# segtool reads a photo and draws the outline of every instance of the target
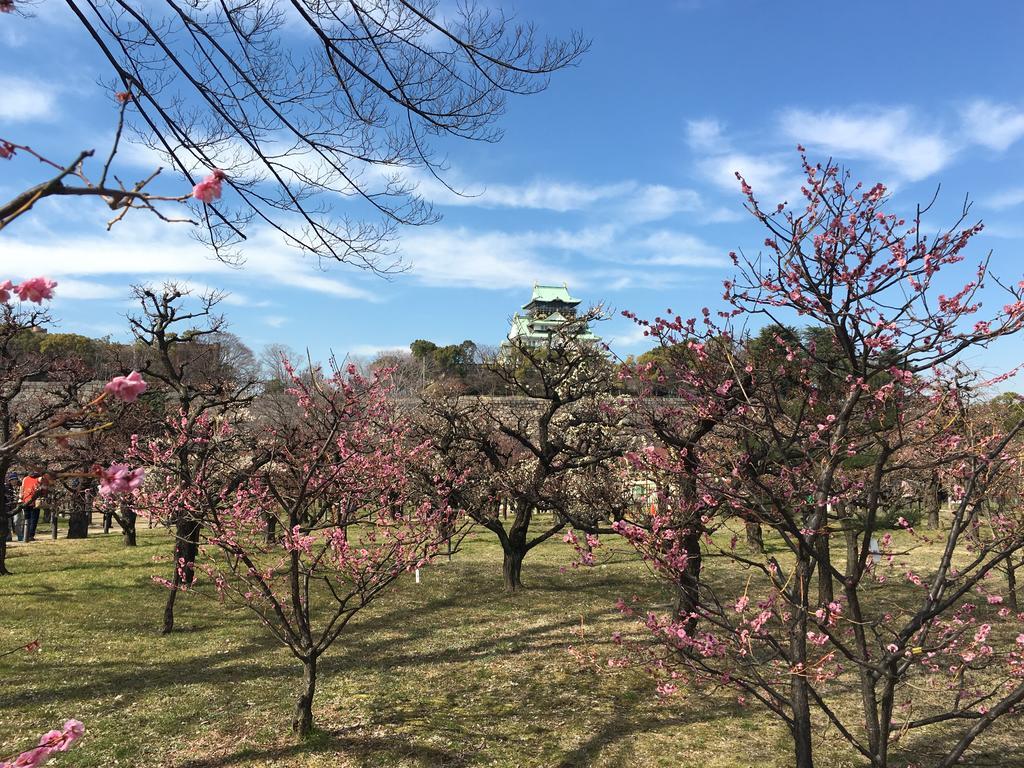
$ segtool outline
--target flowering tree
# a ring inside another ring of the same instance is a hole
[[[593,477],[623,453],[618,427],[621,414],[614,404],[612,367],[599,346],[580,337],[600,314],[597,310],[561,324],[544,343],[535,346],[521,339],[513,339],[487,363],[488,370],[505,388],[504,397],[484,398],[441,387],[426,391],[422,408],[424,434],[438,435],[437,447],[450,471],[466,479],[453,498],[453,504],[497,536],[503,551],[504,588],[512,593],[522,588],[521,567],[528,552],[563,529],[571,517],[582,523],[586,515],[578,514],[582,498],[577,492],[581,473]],[[554,518],[539,534],[530,535],[530,526],[539,511],[550,512]],[[502,518],[502,504],[512,515],[510,522]]]
[[[922,730],[938,730],[929,745],[941,751],[933,765],[950,766],[998,719],[1024,703],[1024,628],[988,578],[1024,548],[1024,531],[1018,516],[989,509],[990,536],[970,535],[1000,476],[1017,469],[1013,442],[1021,425],[981,430],[964,428],[986,383],[971,379],[956,362],[962,354],[1019,331],[1024,323],[1024,283],[1005,286],[1010,300],[988,317],[980,320],[982,289],[991,279],[984,261],[954,293],[938,293],[938,277],[960,262],[980,225],[954,227],[930,239],[920,230],[920,210],[910,225],[887,211],[884,187],[863,188],[834,166],[806,163],[805,207],[766,212],[743,180],[749,210],[769,231],[764,253],[754,260],[733,255],[738,275],[724,285],[731,310],[701,322],[660,318],[649,325],[658,337],[704,361],[715,338],[741,338],[732,329],[759,317],[779,328],[795,316],[815,324],[814,334],[775,335],[779,355],[767,365],[740,342],[724,353],[725,363],[688,372],[683,389],[689,406],[675,416],[679,435],[711,418],[718,451],[704,450],[695,466],[691,446],[635,453],[636,465],[667,475],[677,490],[647,516],[617,525],[659,574],[675,585],[686,578],[695,554],[687,542],[698,530],[700,546],[732,565],[742,578],[701,578],[688,616],[649,614],[644,621],[659,641],[658,669],[695,682],[731,685],[781,719],[792,733],[796,765],[811,767],[814,724],[829,724],[873,767],[891,764],[890,751]],[[954,494],[948,529],[924,535],[898,513],[903,480],[929,480],[935,473]],[[766,527],[784,554],[739,548],[730,524],[738,516]],[[894,515],[900,536],[883,531]],[[856,691],[860,706],[850,713],[850,691]],[[830,553],[838,536],[843,558]]]
[[[299,736],[311,733],[318,660],[341,635],[355,615],[392,585],[402,574],[425,564],[451,531],[451,512],[446,499],[452,478],[433,474],[429,487],[416,481],[423,465],[432,463],[430,444],[411,439],[410,428],[390,396],[384,378],[366,379],[350,368],[325,377],[316,369],[306,376],[293,375],[291,391],[297,406],[291,419],[263,425],[261,443],[269,453],[265,461],[256,461],[231,423],[206,416],[190,421],[180,419],[174,444],[158,441],[136,447],[160,482],[145,485],[138,502],[151,511],[188,509],[192,517],[204,520],[203,543],[197,567],[211,579],[222,599],[249,609],[302,664],[304,677],[291,726]],[[193,471],[187,484],[177,475],[176,445],[187,442],[195,445]],[[186,589],[184,582],[165,582],[172,589]],[[270,519],[280,535],[267,536]]]
[[[114,75],[112,93],[119,110],[117,137],[94,181],[84,175],[83,163],[93,152],[85,151],[69,162],[48,162],[56,174],[0,208],[0,227],[49,194],[103,197],[119,221],[130,209],[144,209],[166,219],[190,221],[222,258],[229,258],[253,221],[279,234],[285,243],[325,259],[345,261],[380,272],[396,267],[391,240],[396,225],[429,223],[437,217],[416,192],[417,175],[438,176],[445,166],[429,146],[434,137],[495,141],[501,136],[494,124],[511,94],[530,94],[545,88],[550,74],[575,62],[587,46],[577,35],[566,42],[537,39],[532,27],[515,25],[503,14],[468,3],[445,15],[432,0],[375,0],[352,2],[177,2],[149,6],[128,1],[69,0],[67,6]],[[118,145],[123,134],[139,140],[189,181],[155,193],[160,169],[136,184],[122,184],[113,171]],[[0,139],[0,158],[30,152],[23,142]],[[160,213],[161,205],[193,202],[187,216]],[[12,24],[29,3],[10,0],[3,3]]]
[[[223,296],[215,293],[200,296],[193,302],[187,289],[169,282],[161,287],[137,286],[133,289],[141,311],[128,320],[136,340],[134,363],[158,385],[164,396],[165,413],[172,415],[163,421],[165,435],[174,448],[177,481],[186,486],[195,482],[200,442],[179,438],[201,420],[218,419],[234,421],[251,402],[257,391],[256,371],[224,363],[225,319],[215,311]],[[159,515],[163,523],[173,528],[175,538],[171,582],[177,586],[191,584],[204,520],[200,515],[202,508],[181,506],[162,510]],[[177,588],[169,593],[164,613],[162,631],[165,635],[173,630]],[[120,504],[120,500],[108,499],[106,504]]]
[[[9,279],[0,285],[0,477],[5,478],[17,462],[41,474],[48,485],[61,476],[95,474],[64,466],[52,456],[52,445],[64,446],[71,441],[108,428],[118,416],[107,409],[116,400],[128,402],[135,399],[111,383],[101,392],[90,391],[88,371],[81,361],[71,358],[51,360],[38,353],[30,342],[33,335],[51,321],[43,307],[32,307],[52,298],[55,282],[39,276],[14,286]],[[15,510],[10,508],[6,494],[0,494],[0,575],[6,575],[6,540]],[[145,389],[145,382],[139,379],[134,386]],[[12,301],[15,294],[21,302]]]

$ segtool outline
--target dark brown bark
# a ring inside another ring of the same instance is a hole
[[[303,688],[296,702],[292,724],[292,730],[300,739],[309,736],[313,728],[313,715],[312,708],[315,692],[317,673],[317,658],[313,656],[303,660],[304,673],[303,678]]]
[[[503,571],[503,576],[505,589],[509,592],[515,592],[523,588],[521,577],[522,564],[526,554],[525,548],[521,549],[513,546],[504,546]]]
[[[11,531],[11,519],[9,515],[4,501],[0,499],[0,576],[11,574],[6,567],[7,542],[7,538]]]
[[[763,537],[763,531],[759,522],[748,520],[745,522],[746,540],[749,547],[752,551],[762,554],[765,552]]]
[[[274,515],[268,514],[266,517],[266,527],[265,542],[269,545],[273,544],[276,540],[277,519]]]
[[[137,514],[132,503],[127,499],[123,499],[120,506],[119,522],[122,528],[123,544],[127,547],[136,546],[137,540]]]
[[[123,543],[125,547],[133,547],[137,545],[136,513],[132,510],[127,513],[127,517],[122,525]]]
[[[81,487],[72,487],[71,492],[67,500],[68,523],[67,538],[72,539],[87,538],[90,518],[91,497],[86,495]]]
[[[792,719],[790,726],[793,739],[796,768],[814,768],[812,749],[810,702],[807,679],[804,675],[794,674],[790,678],[790,703]],[[808,592],[810,585],[810,558],[808,552],[801,552],[802,562],[798,562],[795,576],[796,606],[797,614],[790,631],[790,663],[794,665],[801,664],[806,667],[807,657],[807,622]]]
[[[818,588],[818,602],[819,606],[825,606],[834,601],[834,590],[833,575],[831,569],[830,544],[830,534],[826,532],[820,535],[815,544],[817,556]]]
[[[674,604],[675,615],[677,619],[684,622],[684,626],[688,634],[692,635],[696,629],[697,623],[697,612],[699,605],[699,593],[702,562],[702,556],[700,542],[700,530],[694,529],[685,531],[681,541],[684,550],[687,556],[686,566],[680,576]]]
[[[67,538],[72,539],[88,538],[88,510],[78,504],[74,503],[69,513],[68,522]]]
[[[926,490],[925,499],[927,514],[927,527],[931,529],[938,529],[940,525],[940,486],[938,474],[933,472]]]
[[[1015,564],[1011,556],[1007,561],[1006,567],[1007,573],[1007,588],[1008,606],[1012,612],[1019,612],[1019,603],[1017,593],[1017,585],[1016,574],[1017,564]]]
[[[197,522],[190,520],[186,520],[176,523],[176,538],[174,550],[174,568],[171,582],[172,586],[165,607],[161,634],[168,634],[173,631],[175,618],[174,613],[177,593],[182,586],[190,586],[194,579],[194,567],[198,546],[201,526]]]

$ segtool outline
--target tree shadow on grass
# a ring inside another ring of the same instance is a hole
[[[173,690],[184,681],[191,685],[210,684],[228,686],[250,679],[299,679],[301,669],[289,660],[269,657],[269,652],[280,647],[270,636],[254,640],[235,649],[169,660],[141,662],[126,660],[123,665],[98,666],[93,663],[63,663],[62,677],[69,682],[21,692],[25,703],[34,706],[72,701],[105,700],[117,695],[124,696],[126,705],[152,691]]]
[[[719,708],[712,710],[704,708],[685,717],[668,717],[660,718],[652,714],[636,717],[631,716],[630,711],[618,705],[613,717],[605,721],[581,744],[564,755],[557,764],[557,768],[588,768],[597,764],[597,760],[603,756],[607,758],[599,764],[604,768],[630,768],[637,764],[631,749],[621,749],[614,755],[604,754],[619,743],[632,736],[672,728],[684,728],[688,725],[714,720],[726,713]],[[681,743],[680,750],[685,748]]]
[[[231,766],[277,764],[276,761],[307,755],[326,755],[343,756],[356,760],[362,765],[374,767],[389,764],[382,761],[403,761],[412,760],[419,766],[454,768],[467,765],[465,756],[455,751],[417,743],[392,736],[371,735],[359,732],[368,726],[354,726],[345,728],[316,731],[307,741],[264,747],[250,747],[231,754],[197,759],[188,759],[175,764],[175,768],[227,768]],[[375,722],[374,727],[386,724]],[[388,725],[398,725],[395,720]]]
[[[473,764],[469,742],[479,740],[470,736],[476,729],[473,722],[460,722],[454,730],[462,734],[466,749],[446,748],[419,743],[404,733],[380,733],[382,728],[394,729],[407,723],[400,715],[375,720],[371,723],[339,729],[321,730],[307,741],[262,747],[248,747],[229,754],[196,759],[188,758],[175,764],[175,768],[224,768],[275,764],[279,761],[306,755],[345,757],[363,766],[407,765],[407,761],[424,768],[459,768]],[[521,765],[549,768],[588,768],[597,765],[607,768],[630,768],[636,764],[633,751],[621,743],[634,736],[706,722],[729,713],[719,708],[695,710],[691,716],[659,717],[653,712],[634,717],[632,708],[620,703],[613,717],[603,722],[579,745],[559,758],[548,753],[536,756],[535,762],[524,761]],[[489,718],[488,713],[480,713],[478,717]],[[552,740],[557,739],[557,734],[551,733]]]

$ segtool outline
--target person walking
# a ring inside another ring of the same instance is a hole
[[[25,519],[24,512],[20,504],[20,481],[17,473],[11,472],[7,476],[4,488],[5,498],[5,507],[10,523],[8,536],[10,540],[12,532],[19,542],[23,540]]]
[[[39,502],[43,492],[42,483],[40,475],[33,473],[25,477],[21,485],[20,499],[25,512],[25,541],[29,542],[34,540],[40,513]]]

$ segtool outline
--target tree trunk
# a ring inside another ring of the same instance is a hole
[[[180,588],[190,586],[194,580],[194,565],[197,552],[200,529],[200,523],[190,520],[176,522],[176,533],[173,564],[172,587],[166,603],[161,634],[168,634],[174,630],[174,611],[177,594]]]
[[[824,532],[818,538],[815,545],[817,554],[818,586],[818,606],[826,606],[834,601],[834,590],[833,577],[831,569],[830,544],[830,536],[829,532]]]
[[[525,547],[519,547],[514,545],[510,542],[504,549],[503,574],[505,590],[509,592],[515,592],[523,588],[521,580],[521,574],[522,564],[526,554]]]
[[[137,516],[133,509],[127,513],[126,518],[122,526],[123,538],[123,545],[126,547],[133,547],[137,545],[137,539],[136,524]]]
[[[88,534],[88,510],[75,500],[70,509],[68,520],[68,528],[66,536],[70,539],[78,539],[87,538]]]
[[[699,592],[702,563],[702,556],[700,542],[701,533],[699,529],[695,528],[685,532],[681,540],[682,545],[687,557],[686,565],[680,576],[677,588],[674,609],[676,618],[683,622],[687,634],[692,636],[697,627],[697,612],[699,605]]]
[[[120,504],[120,524],[122,529],[123,539],[123,545],[127,547],[136,546],[136,532],[137,514],[131,501],[124,497]]]
[[[1015,613],[1019,611],[1019,603],[1017,593],[1016,571],[1017,567],[1011,555],[1006,561],[1007,577],[1007,589],[1008,607]]]
[[[0,501],[0,576],[11,574],[6,567],[7,539],[11,531],[11,519],[6,508],[6,504]]]
[[[312,732],[313,724],[313,718],[312,707],[316,684],[316,673],[317,659],[315,656],[303,660],[304,669],[303,680],[303,690],[296,702],[292,726],[293,732],[300,738],[305,738]]]
[[[749,548],[753,551],[761,554],[765,553],[762,528],[759,522],[748,520],[745,521],[746,540]]]
[[[277,536],[276,532],[277,524],[277,518],[272,514],[268,514],[266,517],[266,524],[265,543],[268,545],[275,544]]]
[[[112,517],[112,513],[109,509],[103,513],[103,534],[109,534],[111,526]]]
[[[75,486],[67,500],[68,526],[66,537],[70,539],[88,538],[89,518],[90,506],[88,497],[83,493],[81,488]]]
[[[940,525],[940,486],[938,474],[933,472],[926,491],[925,500],[927,511],[927,527],[931,529],[938,529]]]
[[[812,750],[810,699],[807,680],[804,674],[790,674],[790,702],[792,718],[791,733],[793,738],[796,768],[814,768]],[[808,602],[808,590],[810,586],[810,553],[800,552],[798,556],[805,559],[797,564],[795,589],[801,605],[794,606],[797,613],[790,630],[790,648],[791,664],[806,667],[807,659],[807,623],[806,614]]]

